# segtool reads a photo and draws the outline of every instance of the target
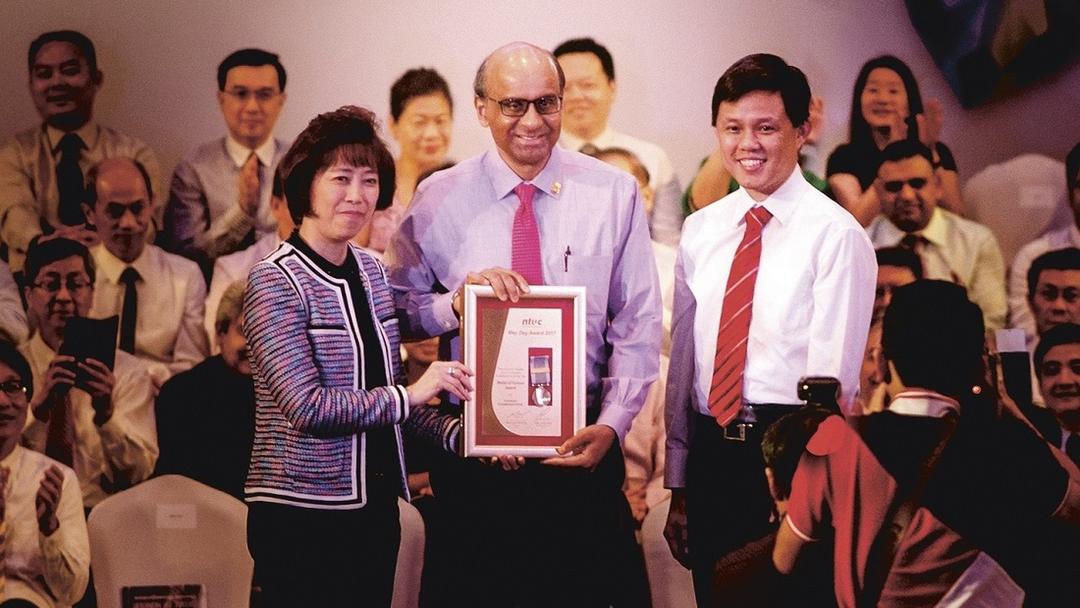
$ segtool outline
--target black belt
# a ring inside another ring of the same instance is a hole
[[[753,438],[759,440],[767,428],[779,418],[800,408],[802,404],[744,404],[738,416],[724,427],[719,428],[713,416],[699,414],[699,423],[707,428],[715,428],[724,440],[741,442],[745,442]]]

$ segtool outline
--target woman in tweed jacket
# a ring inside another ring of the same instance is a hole
[[[256,392],[256,431],[245,492],[249,508],[249,544],[267,606],[389,605],[400,534],[396,497],[407,496],[401,438],[403,428],[453,451],[459,423],[423,405],[444,389],[464,399],[471,388],[470,371],[457,362],[437,362],[413,385],[403,386],[398,325],[385,271],[377,260],[348,242],[377,210],[390,205],[394,188],[393,159],[377,134],[374,115],[362,108],[346,107],[314,118],[281,162],[289,211],[300,229],[251,271],[244,307],[244,329],[248,341]]]

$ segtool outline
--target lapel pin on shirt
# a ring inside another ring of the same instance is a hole
[[[551,189],[552,189],[553,194],[559,194],[561,189],[561,183],[559,182],[554,182]]]

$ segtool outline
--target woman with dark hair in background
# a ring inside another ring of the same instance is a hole
[[[365,227],[357,239],[358,244],[378,253],[385,251],[390,238],[395,231],[411,201],[416,187],[422,176],[442,167],[446,162],[451,139],[453,103],[448,84],[438,72],[429,68],[415,68],[407,71],[391,85],[389,130],[399,145],[399,155],[396,161],[396,194],[390,207],[375,213],[370,228]]]
[[[919,140],[933,152],[935,171],[943,186],[943,200],[939,203],[953,213],[964,214],[955,159],[947,146],[939,141],[943,118],[942,107],[938,101],[932,99],[924,106],[914,74],[903,61],[893,56],[885,55],[870,60],[863,65],[855,82],[850,121],[849,142],[838,146],[829,157],[826,171],[828,184],[836,199],[865,227],[882,211],[875,189],[871,187],[877,175],[880,151],[890,143],[907,139]]]
[[[414,383],[405,387],[400,359],[399,332],[390,289],[381,263],[349,242],[376,210],[390,206],[395,174],[392,157],[377,134],[374,115],[365,109],[349,106],[315,117],[281,161],[288,209],[299,229],[251,271],[244,306],[245,327],[256,390],[256,430],[245,494],[249,507],[248,536],[266,606],[390,606],[400,533],[397,498],[406,495],[401,433],[406,430],[452,451],[460,424],[424,405],[444,389],[464,400],[471,388],[470,371],[458,362],[436,362]]]

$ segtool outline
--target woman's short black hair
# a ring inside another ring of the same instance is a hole
[[[922,99],[917,82],[911,69],[900,59],[891,55],[883,55],[869,60],[862,67],[855,82],[853,94],[849,126],[849,143],[862,145],[873,144],[873,138],[869,124],[862,113],[861,100],[862,93],[866,86],[870,74],[874,69],[883,68],[895,72],[901,79],[904,85],[907,101],[909,117],[913,117],[924,112]],[[917,129],[909,129],[908,135],[909,139],[918,140]]]
[[[393,83],[390,92],[390,112],[394,121],[399,120],[408,102],[414,98],[426,95],[439,93],[444,96],[452,113],[453,109],[453,102],[448,84],[444,78],[434,69],[422,67],[408,70]]]
[[[296,139],[279,164],[284,178],[284,191],[290,215],[295,224],[299,225],[304,217],[312,215],[310,192],[316,175],[339,161],[355,167],[369,167],[377,171],[380,185],[376,209],[385,209],[392,204],[395,186],[395,171],[393,157],[378,134],[377,120],[371,111],[357,106],[343,106],[337,110],[316,116]]]

